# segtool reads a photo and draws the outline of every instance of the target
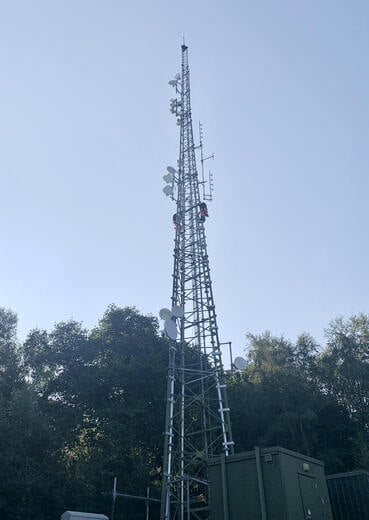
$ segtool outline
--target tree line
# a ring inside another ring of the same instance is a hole
[[[31,331],[23,343],[16,341],[17,318],[14,312],[0,308],[0,516],[14,520],[57,520],[65,509],[110,513],[113,476],[118,478],[118,490],[127,494],[144,495],[148,485],[153,496],[160,497],[160,489],[168,348],[167,341],[160,333],[156,318],[142,315],[135,308],[110,305],[94,329],[88,331],[81,323],[72,320],[56,324],[52,332],[36,329]],[[347,319],[336,319],[327,328],[325,346],[318,345],[310,335],[302,334],[295,343],[267,332],[260,335],[247,335],[247,364],[244,370],[226,372],[233,432],[237,452],[246,451],[258,446],[281,446],[323,460],[329,473],[369,468],[369,316],[361,314]],[[115,517],[143,518],[143,504],[118,499]],[[153,505],[152,518],[158,513]]]

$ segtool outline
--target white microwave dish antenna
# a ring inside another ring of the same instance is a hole
[[[173,180],[173,176],[169,173],[163,176],[163,180],[167,183],[171,183]]]
[[[243,370],[245,369],[247,364],[245,359],[242,357],[236,357],[234,360],[234,365],[237,370]]]
[[[174,305],[172,308],[172,312],[175,317],[178,318],[182,318],[184,315],[184,311],[182,307],[178,305]]]
[[[162,320],[169,320],[171,319],[173,315],[171,311],[167,308],[163,308],[159,311],[159,315]]]
[[[177,329],[176,324],[173,320],[169,319],[166,319],[164,323],[164,328],[167,335],[170,339],[175,340],[177,337]]]
[[[163,189],[163,192],[168,196],[173,194],[173,189],[170,185],[166,185]]]

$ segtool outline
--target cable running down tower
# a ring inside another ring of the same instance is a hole
[[[177,168],[167,167],[168,173],[163,177],[166,184],[163,191],[176,203],[176,211],[173,217],[175,232],[172,309],[162,309],[160,315],[165,321],[164,326],[170,345],[167,389],[161,515],[161,520],[210,519],[206,462],[208,457],[222,454],[226,457],[233,452],[230,418],[224,375],[205,233],[205,225],[208,215],[205,200],[212,198],[205,194],[205,184],[204,175],[199,179],[196,162],[190,99],[190,78],[188,62],[188,47],[182,44],[182,69],[169,84],[174,88],[177,97],[171,100],[171,112],[175,114],[180,131],[180,148]],[[200,138],[202,167],[203,165],[202,132]],[[208,180],[212,188],[212,178]]]

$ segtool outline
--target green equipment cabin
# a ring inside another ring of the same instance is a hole
[[[333,520],[324,471],[324,464],[320,461],[280,447],[270,447],[242,453],[226,457],[222,456],[209,460],[208,466],[209,486],[209,496],[212,520]]]

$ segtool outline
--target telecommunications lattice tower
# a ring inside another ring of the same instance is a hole
[[[170,102],[171,111],[176,117],[180,132],[180,142],[179,159],[176,167],[167,167],[168,172],[163,178],[166,184],[162,191],[177,204],[173,220],[175,231],[173,284],[171,309],[161,309],[160,316],[164,321],[164,328],[169,340],[169,361],[166,404],[166,413],[161,510],[161,520],[211,519],[208,497],[208,484],[206,467],[207,459],[216,455],[227,456],[233,452],[233,443],[230,424],[230,413],[227,396],[210,271],[205,232],[205,224],[209,216],[206,201],[211,200],[213,182],[211,175],[205,180],[204,163],[211,156],[204,159],[202,129],[200,125],[200,146],[195,148],[192,123],[188,58],[188,46],[182,44],[182,70],[168,83],[174,88],[176,96]],[[196,165],[196,148],[200,148],[200,154],[202,175],[199,179]]]

